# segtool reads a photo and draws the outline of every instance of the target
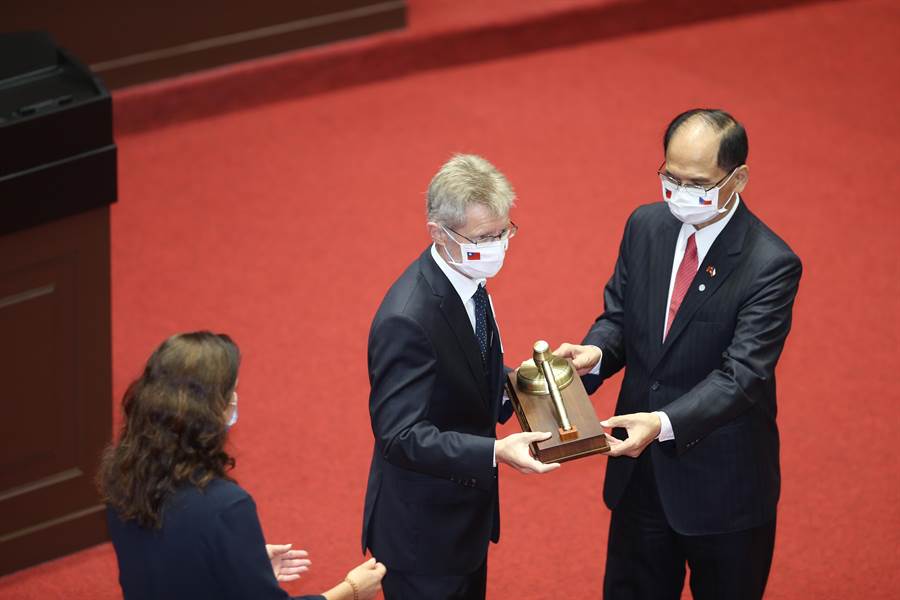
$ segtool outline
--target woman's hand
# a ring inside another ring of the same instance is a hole
[[[280,582],[288,582],[300,579],[301,574],[309,570],[311,562],[308,558],[308,553],[303,550],[291,550],[292,544],[280,545],[276,545],[266,544],[266,548],[276,579]]]
[[[381,563],[377,562],[375,558],[371,558],[349,572],[346,579],[356,591],[359,600],[369,600],[375,597],[381,589],[381,581],[386,573],[386,567]]]

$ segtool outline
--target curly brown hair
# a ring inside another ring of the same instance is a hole
[[[163,504],[178,486],[187,483],[203,488],[215,478],[230,479],[225,472],[234,467],[235,461],[224,449],[227,435],[226,410],[236,385],[240,360],[239,348],[227,335],[202,331],[172,336],[160,345],[150,357],[142,375],[129,386],[123,397],[124,420],[118,444],[111,444],[104,452],[98,475],[98,485],[105,500],[123,520],[134,520],[142,527],[157,528],[161,527]]]

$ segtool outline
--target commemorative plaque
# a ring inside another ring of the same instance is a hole
[[[585,389],[570,360],[552,355],[548,342],[542,340],[535,343],[533,349],[533,364],[525,364],[508,375],[506,384],[508,393],[523,431],[544,431],[552,433],[552,437],[545,441],[533,443],[531,447],[534,457],[544,463],[562,462],[596,454],[607,452],[609,448],[604,431],[590,401]]]

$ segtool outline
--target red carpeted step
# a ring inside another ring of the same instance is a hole
[[[829,0],[742,0],[738,2],[721,2],[714,0],[505,0],[493,2],[413,0],[410,4],[410,25],[408,29],[223,67],[188,76],[141,85],[115,93],[115,124],[119,134],[139,132],[168,124],[405,75],[424,70],[496,59],[518,54],[759,11]]]

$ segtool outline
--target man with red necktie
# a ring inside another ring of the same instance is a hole
[[[792,308],[801,275],[801,261],[782,240],[750,211],[741,195],[748,182],[746,129],[724,110],[696,109],[679,114],[664,131],[664,161],[658,171],[665,201],[639,207],[628,219],[613,274],[604,290],[604,309],[580,345],[563,344],[555,353],[572,358],[590,393],[621,368],[626,369],[615,412],[603,425],[613,428],[604,491],[605,503],[612,509],[604,586],[605,599],[679,599],[687,565],[691,568],[690,585],[694,599],[761,599],[771,565],[780,482],[775,369],[791,325]]]

